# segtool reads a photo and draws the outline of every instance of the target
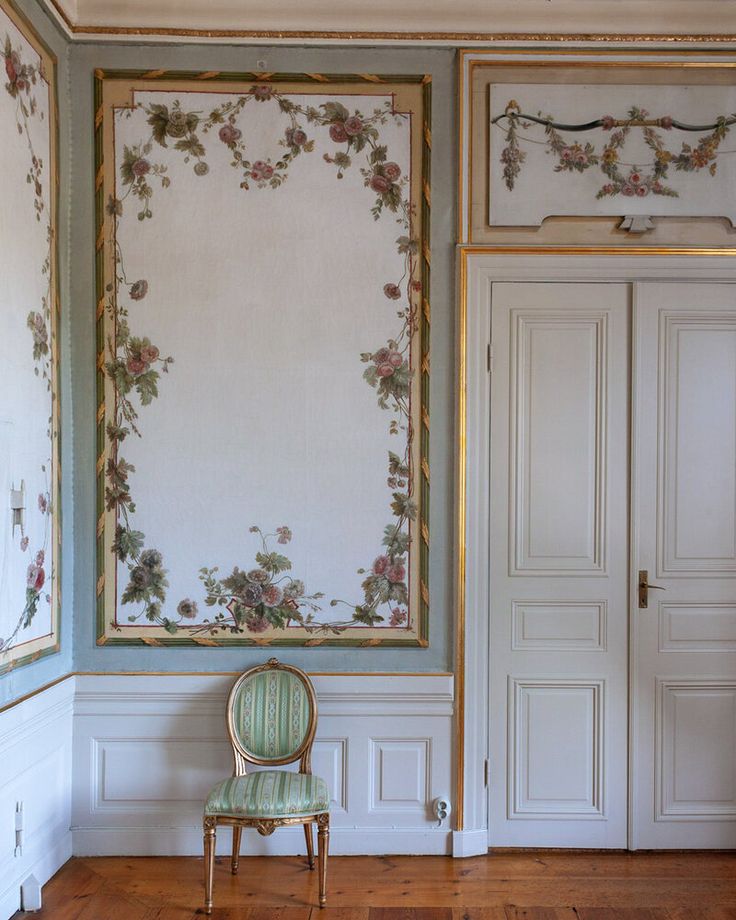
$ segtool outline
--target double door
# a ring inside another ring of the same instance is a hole
[[[650,848],[736,847],[736,286],[729,283],[619,282],[494,282],[491,289],[489,592],[490,599],[489,724],[489,838],[490,846]]]

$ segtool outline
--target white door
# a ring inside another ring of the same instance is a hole
[[[491,333],[493,364],[491,379],[490,524],[490,846],[623,847],[627,845],[627,713],[629,499],[629,325],[631,286],[626,283],[493,283]]]
[[[650,283],[635,284],[634,465],[634,528],[632,546],[632,582],[643,569],[652,585],[646,609],[640,609],[632,591],[634,683],[632,781],[635,848],[736,847],[736,285],[720,283]]]

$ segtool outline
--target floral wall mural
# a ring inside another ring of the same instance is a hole
[[[491,225],[537,226],[548,216],[580,215],[712,216],[736,220],[731,189],[736,179],[736,158],[727,141],[735,121],[736,96],[731,86],[703,85],[552,85],[507,83],[490,86],[490,176],[489,219]]]
[[[96,125],[98,209],[98,643],[176,644],[426,644],[428,512],[429,79],[421,77],[98,72]]]
[[[0,198],[1,202],[0,235],[4,266],[0,288],[0,362],[3,368],[3,384],[0,399],[0,558],[0,673],[58,650],[58,520],[59,483],[57,382],[56,159],[55,60],[14,7],[0,0],[0,56],[3,66],[0,81]]]

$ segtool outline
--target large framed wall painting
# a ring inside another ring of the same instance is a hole
[[[428,612],[428,411],[430,79],[423,76],[129,72],[96,73],[98,401],[98,643],[166,645],[426,645]]]
[[[0,56],[4,65],[0,79],[0,271],[0,364],[3,373],[0,394],[0,559],[0,673],[31,662],[59,649],[60,476],[58,442],[58,310],[56,241],[57,227],[57,128],[55,59],[22,16],[8,0],[0,0]]]

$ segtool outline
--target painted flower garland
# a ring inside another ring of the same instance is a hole
[[[47,210],[43,195],[42,179],[44,166],[43,159],[35,152],[30,132],[30,120],[36,116],[43,119],[32,90],[41,75],[37,67],[23,61],[20,50],[13,47],[10,36],[6,34],[2,52],[6,78],[5,90],[16,103],[16,120],[18,133],[26,142],[30,164],[25,179],[34,192],[33,204],[36,220],[40,222]],[[7,637],[0,637],[0,653],[10,651],[21,632],[29,627],[37,612],[46,584],[46,564],[51,514],[51,499],[48,487],[37,496],[37,508],[44,521],[44,536],[42,546],[34,550],[22,530],[18,549],[30,559],[26,571],[25,603],[13,629]],[[48,283],[39,309],[28,313],[27,322],[32,338],[32,352],[35,374],[46,382],[47,391],[51,391],[50,327],[51,319],[51,264],[52,232],[50,222],[47,227],[48,248],[41,267],[41,273]],[[52,437],[52,420],[49,416],[47,434]],[[46,479],[47,467],[43,463],[41,469]],[[50,603],[51,597],[47,593],[44,598]]]
[[[595,195],[597,199],[616,196],[633,197],[662,196],[676,198],[680,194],[666,182],[670,171],[698,172],[705,169],[713,177],[716,172],[720,145],[736,121],[735,117],[719,116],[706,134],[699,137],[695,145],[682,142],[679,150],[668,150],[663,136],[656,128],[669,131],[675,128],[687,131],[699,131],[703,128],[682,124],[669,115],[653,119],[640,105],[629,108],[625,120],[606,115],[587,123],[578,125],[560,125],[550,116],[532,116],[521,113],[518,104],[512,99],[503,114],[491,120],[505,132],[506,144],[500,155],[505,185],[512,192],[526,159],[526,153],[521,147],[521,142],[542,143],[555,159],[554,172],[582,173],[597,166],[607,179]],[[648,164],[623,163],[622,152],[633,128],[641,128],[646,145],[652,153],[652,161]],[[590,142],[581,143],[566,140],[562,134],[598,129],[611,133],[600,151]],[[544,126],[546,141],[520,137],[519,128],[529,129],[535,124]]]
[[[415,301],[422,285],[414,278],[418,246],[412,235],[412,207],[408,195],[408,179],[380,141],[380,128],[390,118],[406,118],[392,110],[390,101],[368,113],[350,111],[336,99],[317,106],[301,106],[262,82],[207,113],[184,110],[177,99],[171,106],[156,103],[137,105],[147,116],[151,136],[134,146],[124,146],[120,172],[124,194],[107,202],[116,270],[115,283],[108,286],[107,308],[116,332],[109,340],[105,371],[115,390],[115,419],[106,426],[110,448],[106,474],[106,507],[118,516],[113,552],[127,566],[129,577],[121,603],[141,605],[139,611],[128,616],[129,623],[142,618],[174,634],[185,628],[189,635],[250,634],[297,625],[312,633],[339,634],[349,627],[387,622],[392,628],[408,624],[407,556],[409,551],[409,525],[418,512],[413,498],[410,346],[417,323]],[[154,150],[170,147],[179,152],[198,178],[209,174],[204,138],[213,136],[230,151],[230,166],[238,172],[240,190],[278,188],[287,180],[290,164],[298,157],[313,152],[315,141],[308,136],[310,128],[325,129],[337,150],[322,157],[340,180],[361,153],[360,173],[367,189],[375,195],[371,211],[375,220],[392,213],[402,231],[395,244],[405,266],[401,278],[384,283],[382,295],[398,303],[399,334],[378,348],[361,354],[366,382],[376,390],[378,407],[392,412],[389,433],[406,435],[404,454],[389,452],[387,485],[391,492],[392,521],[385,527],[381,551],[369,569],[361,569],[363,598],[359,604],[333,598],[329,605],[346,607],[350,615],[343,621],[319,621],[321,592],[307,593],[303,581],[290,575],[291,560],[269,547],[272,539],[285,546],[292,538],[291,530],[283,525],[270,535],[253,525],[262,545],[255,555],[256,566],[221,576],[217,567],[200,569],[206,604],[214,614],[195,624],[199,605],[188,597],[179,602],[175,618],[162,612],[169,580],[160,551],[145,547],[145,535],[131,526],[135,508],[128,479],[135,469],[121,457],[121,445],[132,432],[138,435],[136,403],[143,407],[157,397],[159,379],[174,361],[148,339],[132,335],[120,292],[137,302],[150,294],[147,279],[128,280],[115,233],[127,199],[138,200],[138,220],[151,219],[155,183],[164,189],[172,185],[166,165],[154,159]],[[251,158],[239,119],[245,107],[250,104],[276,104],[289,122],[279,143],[284,152],[277,158]]]

